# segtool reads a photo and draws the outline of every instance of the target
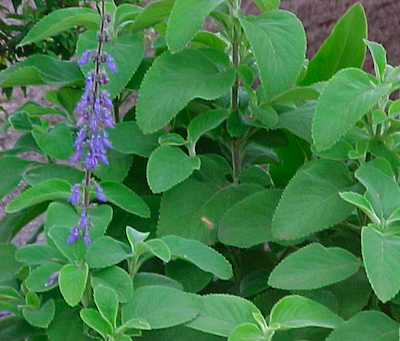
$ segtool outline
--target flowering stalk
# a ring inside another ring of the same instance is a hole
[[[75,109],[77,112],[81,113],[81,125],[74,143],[75,152],[71,159],[71,162],[79,162],[84,154],[84,149],[86,149],[83,165],[85,172],[83,184],[75,184],[72,188],[71,194],[68,200],[74,206],[81,207],[80,221],[79,226],[75,226],[71,228],[67,243],[74,243],[82,234],[85,245],[90,246],[90,239],[89,235],[90,221],[88,216],[88,212],[90,205],[90,190],[94,186],[97,199],[105,203],[106,199],[100,186],[91,180],[91,172],[97,168],[99,163],[108,164],[106,153],[106,149],[113,148],[103,127],[114,127],[113,112],[113,105],[108,91],[101,89],[101,86],[108,83],[109,79],[105,69],[102,65],[105,63],[110,72],[117,72],[117,68],[111,55],[102,51],[104,43],[109,42],[109,36],[107,27],[112,18],[105,11],[105,0],[101,0],[100,19],[100,28],[97,35],[98,41],[98,45],[96,50],[88,50],[83,53],[77,64],[82,65],[87,64],[91,59],[95,64],[95,68],[88,73],[85,82],[84,92]]]

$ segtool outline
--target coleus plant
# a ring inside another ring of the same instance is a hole
[[[79,37],[76,48],[77,62],[41,55],[25,59],[0,73],[0,86],[57,85],[45,94],[52,107],[27,102],[8,117],[2,128],[23,132],[14,145],[1,153],[1,197],[10,192],[22,179],[28,187],[8,204],[0,229],[0,253],[5,262],[0,263],[0,338],[6,340],[99,340],[128,341],[139,337],[144,340],[256,340],[260,341],[323,340],[397,340],[399,336],[400,245],[399,124],[400,102],[391,100],[390,95],[400,87],[400,68],[387,65],[384,47],[367,39],[367,23],[361,3],[354,4],[340,20],[312,60],[305,60],[306,38],[303,26],[294,14],[278,9],[278,0],[256,0],[261,15],[245,16],[238,0],[160,0],[143,7],[101,0],[95,10],[87,8],[60,9],[46,16],[21,41],[22,46],[50,39],[54,35],[78,25],[87,28]],[[19,250],[9,241],[24,225],[44,212],[43,226]],[[375,76],[361,70],[367,47],[373,59]],[[199,30],[208,16],[216,24],[218,33]],[[27,151],[42,155],[41,162],[21,158]],[[154,53],[144,56],[144,42],[149,40]],[[34,243],[42,230],[45,237],[45,244]],[[43,115],[59,115],[56,124]],[[128,101],[132,93],[139,93],[137,101]]]

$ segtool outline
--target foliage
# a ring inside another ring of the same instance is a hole
[[[400,87],[400,68],[387,64],[384,46],[367,40],[367,24],[362,4],[356,3],[338,22],[327,39],[309,63],[305,58],[306,42],[304,28],[294,14],[279,9],[280,0],[254,0],[262,13],[256,17],[241,12],[239,0],[160,0],[143,6],[105,0],[79,7],[76,1],[58,8],[43,0],[35,2],[39,10],[35,15],[25,6],[21,15],[11,14],[7,17],[25,21],[23,27],[2,25],[2,39],[10,36],[8,53],[1,61],[8,68],[0,72],[0,84],[9,96],[13,87],[56,85],[45,93],[50,107],[29,101],[7,116],[1,129],[18,131],[21,135],[14,145],[1,153],[0,193],[3,198],[23,180],[27,188],[8,203],[0,228],[0,339],[10,341],[83,341],[95,339],[110,341],[148,340],[255,341],[373,340],[394,341],[398,339],[400,315],[400,250],[399,125],[400,103],[389,96]],[[20,229],[44,212],[44,223],[19,250],[10,242]],[[367,48],[374,62],[375,76],[361,70]],[[215,24],[217,32],[199,31],[207,17]],[[39,161],[25,160],[27,151],[41,156]],[[37,244],[37,236],[43,231],[45,243]],[[153,51],[144,54],[150,42]],[[58,45],[68,35],[67,44]]]

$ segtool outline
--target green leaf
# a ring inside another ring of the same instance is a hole
[[[140,272],[140,273],[135,274],[133,281],[134,286],[135,290],[136,290],[142,287],[149,286],[165,286],[170,287],[174,289],[182,291],[183,287],[180,283],[175,280],[165,276],[159,274],[153,273]]]
[[[109,135],[109,139],[112,144],[114,149],[122,153],[136,154],[137,155],[148,158],[153,151],[158,147],[158,139],[165,134],[165,130],[161,130],[149,135],[144,135],[138,127],[137,123],[133,121],[129,121],[116,124],[113,129],[106,129]]]
[[[67,199],[70,195],[71,189],[71,185],[67,182],[63,180],[54,179],[50,179],[42,182],[21,193],[19,196],[10,201],[6,207],[6,212],[11,213],[16,212],[39,203],[46,201],[60,199]]]
[[[37,292],[43,292],[48,291],[52,289],[59,284],[56,280],[53,285],[46,285],[51,275],[55,273],[60,271],[63,265],[55,262],[49,262],[51,263],[46,263],[36,268],[30,273],[25,282],[28,289]]]
[[[23,175],[23,180],[31,186],[33,186],[43,181],[55,178],[67,181],[72,185],[78,183],[80,183],[83,179],[83,172],[75,168],[68,166],[64,165],[52,164],[47,164],[34,167]]]
[[[254,52],[260,73],[263,89],[266,95],[267,99],[271,99],[277,95],[291,88],[295,83],[299,75],[303,65],[306,47],[306,38],[303,26],[294,14],[280,10],[275,10],[261,14],[256,17],[246,18],[242,15],[239,15],[239,19]]]
[[[26,305],[30,306],[31,308],[36,309],[40,308],[41,304],[41,302],[39,297],[36,292],[32,291],[28,291],[25,296],[25,301]]]
[[[86,261],[91,268],[102,268],[111,266],[119,263],[123,260],[129,257],[129,255],[122,247],[117,241],[110,237],[106,236],[100,238],[93,242],[86,255]]]
[[[348,321],[346,321],[334,330],[326,340],[329,341],[339,341],[343,340],[350,341],[397,341],[398,339],[399,328],[398,323],[393,320],[383,313],[379,311],[363,311],[358,314]]]
[[[119,26],[125,23],[126,24],[125,22],[130,21],[136,18],[139,13],[143,10],[142,8],[136,5],[133,5],[125,3],[118,6],[115,13],[114,26],[114,30],[116,31],[118,26]]]
[[[357,193],[351,192],[342,192],[338,194],[342,197],[341,198],[354,205],[361,209],[371,220],[374,224],[379,224],[379,220],[375,213],[373,208],[370,202],[363,196]]]
[[[195,144],[200,138],[203,135],[207,132],[219,126],[222,122],[226,120],[229,114],[227,110],[222,109],[213,110],[207,111],[195,117],[189,124],[188,129],[187,127],[188,132],[187,141]]]
[[[176,0],[164,0],[162,1],[158,1],[150,3],[146,6],[133,23],[129,28],[132,33],[138,32],[142,30],[152,26],[167,18],[170,14],[172,8]]]
[[[73,307],[77,305],[80,301],[83,295],[85,289],[88,276],[88,272],[89,268],[87,264],[81,264],[80,266],[73,264],[66,264],[61,270],[59,276],[59,285],[61,293],[67,304]]]
[[[118,297],[114,290],[106,286],[98,285],[94,290],[94,297],[95,303],[102,317],[108,321],[112,326],[116,327],[116,320],[118,312]]]
[[[16,111],[25,111],[31,117],[39,116],[44,115],[55,114],[66,118],[66,117],[65,113],[64,113],[56,107],[52,106],[53,107],[47,106],[43,106],[33,101],[27,101]]]
[[[222,217],[218,231],[218,237],[221,242],[228,245],[232,245],[238,247],[248,248],[260,244],[264,242],[273,240],[271,229],[272,227],[272,218],[281,196],[282,190],[268,189],[251,195],[229,208]]]
[[[55,85],[59,86],[83,82],[84,78],[76,62],[63,61],[44,55],[36,55],[28,58],[11,66],[0,72],[0,87],[26,86],[29,85]],[[58,71],[63,69],[63,72]]]
[[[88,326],[96,331],[105,338],[110,335],[112,334],[112,327],[110,323],[102,317],[100,313],[97,310],[93,309],[82,309],[80,313],[80,315],[82,319]]]
[[[385,159],[376,159],[375,161],[363,164],[355,173],[356,178],[367,188],[367,191],[365,197],[371,204],[375,212],[378,216],[380,218],[388,219],[393,212],[400,206],[400,190],[395,179],[392,174],[390,165]],[[381,166],[381,165],[389,169],[389,175]]]
[[[0,198],[3,198],[7,194],[13,190],[19,183],[26,168],[33,164],[35,162],[25,160],[12,156],[4,156],[0,158],[0,169],[2,170],[0,173],[0,181],[1,185],[0,190]]]
[[[365,56],[365,46],[362,39],[367,38],[367,22],[364,10],[360,3],[356,3],[342,16],[333,29],[330,35],[325,41],[308,65],[308,70],[305,78],[301,81],[300,85],[309,85],[317,82],[329,80],[335,74],[342,69],[350,67],[361,68],[363,64]]]
[[[281,0],[254,0],[254,1],[258,8],[262,11],[268,11],[278,9]]]
[[[227,339],[206,333],[201,332],[184,326],[178,326],[170,328],[151,331],[145,331],[141,337],[141,340],[146,341],[185,341],[189,340],[204,341],[223,341]]]
[[[251,87],[254,81],[254,73],[252,69],[247,65],[246,64],[242,64],[235,68],[237,73],[240,80],[241,81],[243,82],[245,86]]]
[[[343,319],[338,316],[322,305],[304,297],[295,295],[291,296],[287,296],[279,301],[272,309],[270,317],[270,327],[278,327],[286,329],[310,327],[312,326],[326,328],[330,328],[334,329],[343,323]]]
[[[18,316],[8,316],[10,317],[0,319],[0,336],[3,340],[12,341],[19,341],[28,338],[35,337],[35,335],[40,334],[33,327],[26,322],[26,320]]]
[[[189,177],[193,172],[195,170],[200,168],[201,160],[197,157],[191,157],[184,153],[180,148],[171,146],[160,146],[150,156],[147,166],[147,179],[149,186],[154,193],[159,193],[167,191]]]
[[[107,84],[102,86],[102,89],[109,91],[112,99],[120,93],[125,87],[137,69],[144,55],[144,43],[142,38],[137,35],[128,34],[130,35],[123,35],[113,39],[111,44],[104,44],[103,51],[110,54],[113,58],[117,68],[117,73],[108,72],[108,76],[111,81]],[[87,32],[80,34],[77,45],[77,54],[80,56],[85,51],[89,49],[94,50],[97,48],[97,31],[87,31]],[[85,74],[93,69],[93,62],[89,62],[89,63],[80,67]]]
[[[155,256],[160,259],[164,262],[169,262],[171,259],[171,254],[169,248],[165,242],[163,240],[159,239],[153,239],[144,243],[151,253]]]
[[[58,260],[60,261],[65,260],[64,256],[56,249],[48,245],[44,244],[35,244],[31,245],[27,245],[23,246],[17,250],[15,257],[17,261],[22,262],[29,265],[35,265],[45,263],[51,261]]]
[[[190,42],[202,26],[205,19],[208,14],[224,0],[176,0],[171,12],[166,35],[166,39],[169,50],[173,53],[178,52],[185,48],[186,44]]]
[[[70,231],[70,227],[58,226],[52,226],[48,232],[48,235],[57,247],[60,252],[72,262],[78,262],[83,260],[85,256],[87,248],[82,238],[78,238],[78,240],[73,243],[68,244],[67,241],[71,233]]]
[[[196,181],[192,179],[188,179],[171,190],[165,193],[161,201],[160,213],[158,227],[158,236],[166,236],[171,234],[181,236],[181,237],[194,239],[202,242],[211,244],[215,242],[220,221],[223,215],[230,207],[246,197],[263,188],[258,185],[250,184],[230,184]],[[196,193],[195,197],[192,193]]]
[[[129,242],[131,246],[132,252],[136,252],[137,251],[136,248],[138,243],[143,242],[149,237],[150,233],[151,232],[141,232],[129,226],[127,226],[126,229],[126,235]]]
[[[183,146],[188,144],[188,143],[181,135],[174,133],[167,133],[159,138],[159,141],[158,141],[161,146]]]
[[[400,237],[395,235],[385,234],[367,227],[363,227],[362,234],[362,254],[368,278],[374,291],[380,300],[385,303],[393,298],[400,291],[400,279],[396,274],[400,269],[400,265],[395,261],[400,255]]]
[[[231,265],[229,263],[223,256],[213,249],[197,241],[183,238],[176,236],[169,236],[161,238],[168,246],[172,256],[191,262],[204,271],[209,272],[222,279],[227,280],[231,278],[233,274]]]
[[[118,299],[121,303],[125,303],[129,301],[132,297],[133,293],[133,287],[132,280],[127,272],[121,268],[117,266],[113,266],[111,267],[99,270],[94,273],[91,278],[91,284],[94,289],[98,286],[105,286],[115,291],[118,297]]]
[[[297,87],[290,89],[274,97],[271,101],[271,102],[280,103],[287,103],[308,101],[313,100],[317,100],[320,94],[320,92],[314,88],[312,87]]]
[[[147,205],[137,194],[127,187],[122,184],[115,182],[108,181],[106,182],[102,182],[101,186],[106,197],[108,201],[120,207],[126,211],[144,218],[150,218],[150,210]]]
[[[68,8],[57,10],[47,15],[33,27],[19,44],[18,46],[22,46],[36,42],[56,35],[63,31],[78,25],[82,25],[89,29],[97,29],[99,22],[99,17],[98,13],[88,8]]]
[[[269,285],[276,288],[288,290],[301,289],[310,290],[315,289],[341,281],[351,276],[357,272],[360,266],[360,261],[351,253],[343,249],[335,247],[331,248],[324,248],[321,244],[313,243],[295,252],[278,264],[272,272],[268,281]]]
[[[157,58],[147,73],[142,83],[137,104],[137,123],[144,133],[150,133],[162,128],[191,100],[195,98],[201,98],[207,100],[211,100],[220,97],[229,90],[235,79],[235,73],[233,69],[229,69],[221,72],[214,63],[213,63],[205,56],[201,52],[188,49],[173,55],[168,52]],[[169,71],[173,69],[173,74]],[[196,78],[196,82],[192,81]],[[157,101],[153,100],[157,97]]]
[[[199,313],[201,305],[201,301],[199,297],[176,290],[168,287],[160,286],[146,286],[134,291],[133,298],[126,304],[122,306],[123,323],[135,318],[141,318],[148,322],[152,330],[153,329],[166,328],[181,324],[191,320]]]
[[[31,325],[42,328],[47,328],[52,321],[54,317],[55,313],[55,304],[53,299],[50,299],[45,303],[37,310],[32,310],[27,308],[23,309],[23,316]]]
[[[318,151],[324,150],[331,147],[364,115],[384,96],[389,94],[390,90],[390,85],[376,85],[372,83],[367,73],[358,69],[345,69],[336,74],[326,85],[319,99],[313,121],[312,131],[314,142]]]
[[[15,255],[17,248],[12,244],[0,244],[0,258],[2,261],[0,264],[0,282],[11,278],[22,268],[23,264],[16,260]]]
[[[275,127],[278,122],[279,118],[277,113],[274,108],[267,104],[263,104],[259,106],[256,106],[250,105],[250,109],[252,114],[257,118],[259,119],[262,124],[271,129]]]
[[[270,341],[272,337],[268,336],[264,336],[262,331],[261,331],[257,325],[250,323],[246,323],[238,326],[233,330],[228,339],[228,341]]]
[[[253,314],[256,313],[260,313],[259,311],[251,302],[239,297],[235,296],[219,294],[214,294],[201,297],[203,303],[201,309],[200,314],[193,320],[188,323],[187,326],[204,332],[226,337],[228,337],[236,327],[244,323],[254,323],[255,321]]]
[[[362,40],[368,48],[372,56],[376,77],[381,80],[384,78],[387,64],[386,51],[382,45],[375,42],[369,41],[366,39]]]
[[[284,192],[274,215],[272,227],[273,234],[276,238],[283,239],[296,239],[330,227],[344,220],[353,211],[353,206],[349,204],[340,198],[339,193],[354,186],[351,175],[342,163],[334,161],[323,160],[319,160],[308,164],[300,170],[287,186]]]
[[[74,151],[73,146],[73,141],[71,133],[68,127],[65,123],[58,123],[53,128],[46,132],[41,129],[43,128],[35,128],[32,130],[32,134],[38,145],[45,154],[56,159],[63,160],[68,160]]]
[[[104,181],[108,181],[123,182],[127,176],[132,165],[133,159],[133,155],[123,154],[113,149],[107,149],[107,157],[109,164],[107,165],[100,162],[97,168],[93,172],[100,180]]]

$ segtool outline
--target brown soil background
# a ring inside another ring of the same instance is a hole
[[[306,30],[308,42],[308,50],[307,57],[311,58],[325,39],[338,19],[357,1],[351,0],[281,0],[281,8],[295,13],[303,23]],[[388,60],[391,65],[400,65],[400,0],[361,0],[367,15],[369,26],[369,40],[375,41],[383,44],[388,53]],[[14,94],[14,98],[8,102],[3,102],[5,98],[0,98],[2,104],[9,112],[13,112],[27,100],[33,100],[45,105],[47,103],[44,99],[45,87],[29,87],[26,99],[20,89],[15,89]],[[0,135],[0,151],[10,147],[19,134],[11,131]],[[40,219],[32,224],[19,235],[14,242],[18,245],[22,244],[40,224]],[[243,0],[242,7],[245,13],[257,14],[259,12],[251,0]],[[18,188],[15,191],[4,198],[0,203],[0,219],[4,214],[4,207],[13,197],[19,193]],[[11,0],[0,0],[1,5],[11,8]],[[370,58],[368,57],[365,67],[370,72],[372,67]]]

